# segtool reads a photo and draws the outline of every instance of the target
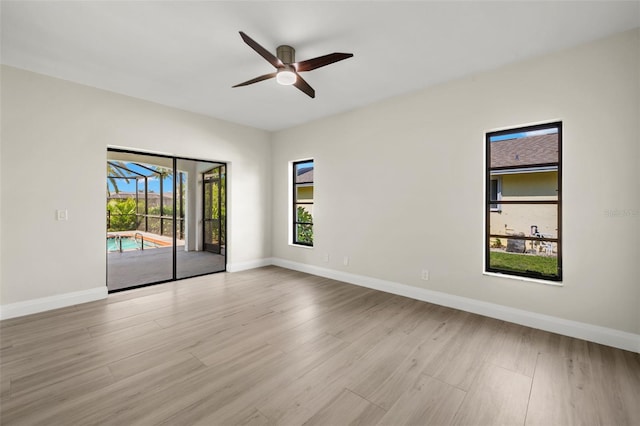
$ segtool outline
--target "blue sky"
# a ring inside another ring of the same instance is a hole
[[[130,179],[128,184],[125,179],[116,179],[119,191],[122,192],[135,192],[136,188],[135,187],[136,183],[135,179]],[[148,177],[148,187],[149,191],[158,193],[160,189],[160,180],[155,174],[155,177]],[[128,169],[145,175],[152,175],[153,173],[132,163],[123,163]],[[165,192],[173,190],[173,177],[166,177],[163,182],[163,188]],[[138,190],[144,190],[144,180],[139,178]],[[110,192],[115,192],[115,189],[109,180],[107,180],[108,186]]]
[[[490,136],[490,142],[493,142],[510,139],[515,139],[525,137],[540,135],[557,133],[557,128],[547,128],[547,129],[525,132],[512,133],[495,136]]]
[[[303,168],[308,167],[313,165],[313,161],[309,161],[307,162],[302,163],[298,163],[295,165],[299,168]]]

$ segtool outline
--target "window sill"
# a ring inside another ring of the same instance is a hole
[[[289,243],[289,246],[294,247],[302,248],[307,249],[312,249],[315,247],[306,245],[291,243]]]
[[[483,275],[488,276],[508,279],[513,280],[542,284],[557,287],[564,287],[562,281],[552,281],[533,278],[507,274],[492,272],[483,271]]]

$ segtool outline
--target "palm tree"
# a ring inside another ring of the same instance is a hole
[[[124,163],[117,161],[107,161],[107,192],[110,197],[111,193],[109,187],[110,182],[115,190],[116,194],[120,192],[117,184],[117,179],[125,179],[125,183],[129,183],[130,176],[126,174],[125,170],[121,169],[124,167]]]

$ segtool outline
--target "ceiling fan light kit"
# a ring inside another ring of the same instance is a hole
[[[299,73],[313,70],[354,56],[350,53],[334,53],[299,62],[295,62],[295,49],[287,45],[282,45],[277,47],[275,56],[240,30],[240,34],[245,43],[276,68],[276,72],[263,75],[233,86],[234,88],[248,85],[273,78],[281,85],[293,85],[311,98],[315,98],[315,90],[301,77]]]
[[[286,65],[285,67],[278,71],[276,77],[276,81],[281,85],[293,85],[297,80],[297,76],[294,69],[290,65]]]

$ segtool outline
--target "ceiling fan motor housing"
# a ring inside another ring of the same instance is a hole
[[[286,45],[277,46],[276,53],[277,58],[281,60],[285,64],[291,64],[295,62],[295,50],[293,47]]]

